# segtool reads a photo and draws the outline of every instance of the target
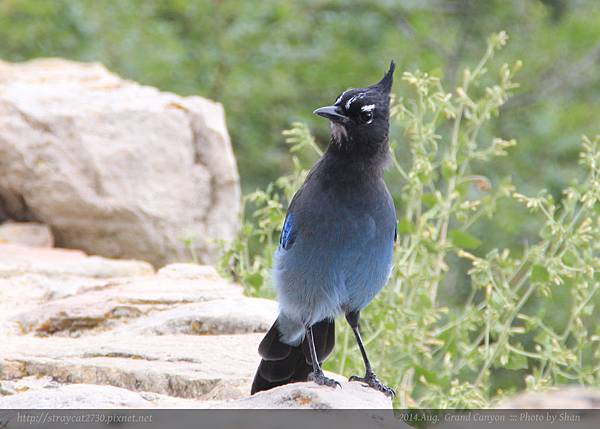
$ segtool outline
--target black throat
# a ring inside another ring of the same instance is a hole
[[[332,125],[332,131],[329,145],[326,151],[325,156],[330,162],[335,164],[341,170],[345,170],[350,175],[354,175],[365,176],[363,175],[382,177],[384,171],[390,160],[388,136],[387,131],[379,135],[377,139],[369,138],[369,136],[356,135],[353,133],[348,133],[341,130],[339,125]]]
[[[320,162],[320,175],[324,185],[328,187],[352,189],[360,188],[382,180],[385,169],[389,162],[390,157],[388,145],[385,143],[385,151],[381,150],[370,152],[368,157],[363,153],[349,150],[340,146],[332,141]]]

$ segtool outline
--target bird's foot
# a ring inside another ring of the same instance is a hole
[[[323,372],[321,370],[317,371],[316,371],[309,374],[308,379],[310,381],[312,381],[319,385],[323,385],[335,388],[339,386],[340,387],[341,387],[340,383],[336,381],[333,379],[326,377]]]
[[[357,381],[365,384],[372,388],[381,392],[392,399],[396,397],[396,392],[391,388],[383,384],[376,376],[372,371],[367,371],[365,377],[359,377],[354,375],[350,377],[349,382]]]

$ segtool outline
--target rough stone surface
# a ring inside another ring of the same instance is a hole
[[[390,408],[390,400],[373,390],[331,374],[343,384],[343,389],[332,389],[304,383],[284,387],[249,398],[250,385],[259,361],[258,344],[277,316],[277,305],[273,301],[242,296],[242,288],[221,278],[213,267],[188,264],[171,264],[156,272],[146,263],[119,261],[87,256],[83,252],[60,249],[31,248],[10,244],[0,244],[0,321],[0,408],[298,408]]]
[[[44,376],[39,377],[33,376],[12,380],[0,381],[0,395],[12,395],[32,390],[47,388],[52,389],[57,387],[60,385],[50,377]]]
[[[49,376],[61,383],[107,384],[136,391],[148,391],[171,396],[201,399],[217,399],[238,398],[246,395],[250,388],[251,379],[259,358],[256,351],[262,335],[192,336],[158,336],[150,339],[146,336],[123,336],[103,335],[78,338],[50,338],[14,337],[1,350],[0,379],[15,379],[35,375]]]
[[[54,243],[54,239],[50,228],[46,225],[34,222],[9,222],[11,221],[0,224],[0,242],[7,242],[29,246],[44,247],[53,247]]]
[[[265,332],[270,328],[277,315],[277,305],[274,301],[262,299],[242,297],[238,298],[218,299],[201,303],[182,305],[170,310],[164,311],[159,314],[143,317],[117,330],[118,333],[124,331],[141,335],[166,335],[173,334],[206,335],[239,334]]]
[[[356,382],[349,382],[341,381],[341,387],[336,388],[322,387],[310,382],[290,384],[256,394],[250,397],[232,401],[227,401],[214,404],[210,408],[236,408],[251,409],[256,408],[293,409],[298,408],[305,409],[389,409],[393,406],[391,400],[383,394]]]
[[[92,409],[115,408],[142,408],[151,406],[150,402],[146,400],[138,393],[116,387],[78,384],[58,386],[53,388],[37,389],[2,398],[0,396],[0,408],[47,409],[61,409],[84,408]]]
[[[87,256],[82,252],[59,249],[28,248],[10,244],[1,244],[2,267],[0,282],[0,407],[29,407],[36,403],[41,407],[69,408],[74,407],[108,408],[117,407],[205,407],[212,401],[243,397],[249,391],[251,378],[259,360],[256,350],[262,334],[248,334],[266,330],[277,314],[274,302],[243,297],[241,288],[222,279],[212,267],[180,264],[165,267],[156,273],[145,263],[110,260]],[[238,317],[229,318],[236,307],[240,308]]]
[[[182,97],[119,78],[99,64],[86,64],[57,59],[44,59],[16,64],[0,62],[0,211],[12,219],[41,221],[51,227],[58,245],[105,256],[146,260],[158,266],[174,261],[189,260],[191,256],[183,241],[191,238],[195,253],[202,261],[213,261],[216,254],[214,239],[232,239],[239,225],[240,196],[239,179],[221,104],[198,97]]]
[[[63,333],[70,334],[92,329],[106,329],[114,327],[122,322],[148,315],[139,323],[122,327],[120,331],[127,332],[166,334],[165,333],[226,333],[262,332],[269,328],[267,318],[275,319],[275,309],[271,303],[272,312],[264,311],[261,315],[256,300],[242,297],[242,288],[223,281],[216,281],[201,277],[196,279],[176,280],[158,276],[116,280],[106,283],[84,293],[54,300],[43,306],[38,306],[14,315],[10,321],[17,324],[21,332],[41,335]],[[234,305],[243,306],[239,316],[228,319]],[[204,303],[189,307],[188,303]]]
[[[40,274],[50,278],[55,277],[76,276],[90,278],[113,278],[152,274],[154,271],[151,265],[143,261],[129,260],[117,260],[94,256],[86,256],[82,251],[62,249],[49,249],[34,247],[29,247],[11,244],[0,244],[0,278],[10,277],[21,274]]]
[[[131,408],[206,408],[214,402],[209,401],[193,400],[172,397],[149,392],[134,392],[126,389],[105,385],[76,384],[62,385],[54,382],[54,385],[47,385],[42,388],[36,387],[19,392],[11,396],[0,397],[0,409],[20,408],[25,409],[108,409]]]
[[[126,282],[130,279],[137,279],[142,282],[146,277],[150,278],[154,271],[148,263],[137,261],[121,261],[95,257],[88,257],[80,251],[28,247],[11,244],[0,244],[0,335],[12,333],[24,333],[18,319],[32,313],[48,311],[45,307],[56,308],[54,301],[77,295],[84,297],[86,293],[114,287],[116,279]],[[68,318],[69,310],[65,310]],[[32,319],[30,315],[25,321]]]

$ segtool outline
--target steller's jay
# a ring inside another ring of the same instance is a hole
[[[397,223],[394,203],[383,179],[384,169],[389,158],[389,114],[390,94],[395,66],[393,61],[388,71],[380,82],[369,87],[347,90],[338,97],[334,105],[316,109],[314,113],[331,120],[331,138],[328,148],[309,173],[304,183],[290,203],[274,260],[273,277],[278,296],[280,312],[277,319],[260,344],[259,351],[262,358],[252,385],[251,394],[293,382],[312,380],[318,384],[334,387],[340,384],[325,376],[320,365],[331,352],[335,343],[334,317],[343,312],[355,335],[366,369],[365,377],[352,376],[349,381],[359,381],[390,396],[395,396],[394,390],[381,383],[373,372],[359,332],[359,313],[384,286],[390,276]]]

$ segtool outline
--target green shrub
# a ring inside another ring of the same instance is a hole
[[[387,181],[394,194],[399,194],[399,238],[395,253],[395,268],[387,286],[364,312],[363,325],[368,349],[379,377],[397,389],[396,407],[485,407],[515,391],[568,383],[595,385],[600,384],[600,329],[595,322],[600,316],[600,277],[597,271],[600,264],[600,135],[594,139],[584,137],[581,154],[582,180],[569,186],[558,203],[546,190],[531,198],[515,191],[509,180],[492,180],[481,173],[497,157],[504,156],[515,141],[489,137],[482,127],[497,114],[516,86],[512,77],[522,64],[502,65],[491,83],[487,66],[490,59],[508,41],[504,31],[489,38],[486,53],[475,68],[463,70],[462,84],[451,93],[445,91],[438,77],[421,72],[404,73],[400,80],[405,97],[393,100],[393,130],[402,130],[402,143],[392,142],[393,165]],[[246,197],[245,219],[239,239],[225,252],[222,269],[244,284],[251,295],[272,296],[269,274],[287,204],[304,179],[307,171],[297,155],[320,152],[309,131],[302,123],[283,133],[292,149],[295,172]],[[481,233],[475,237],[474,227],[499,214],[497,209],[508,201],[522,203],[539,224],[539,236],[533,244],[524,243],[521,249],[498,249]],[[349,329],[339,322],[337,350],[325,367],[346,375],[363,373],[363,364]]]

